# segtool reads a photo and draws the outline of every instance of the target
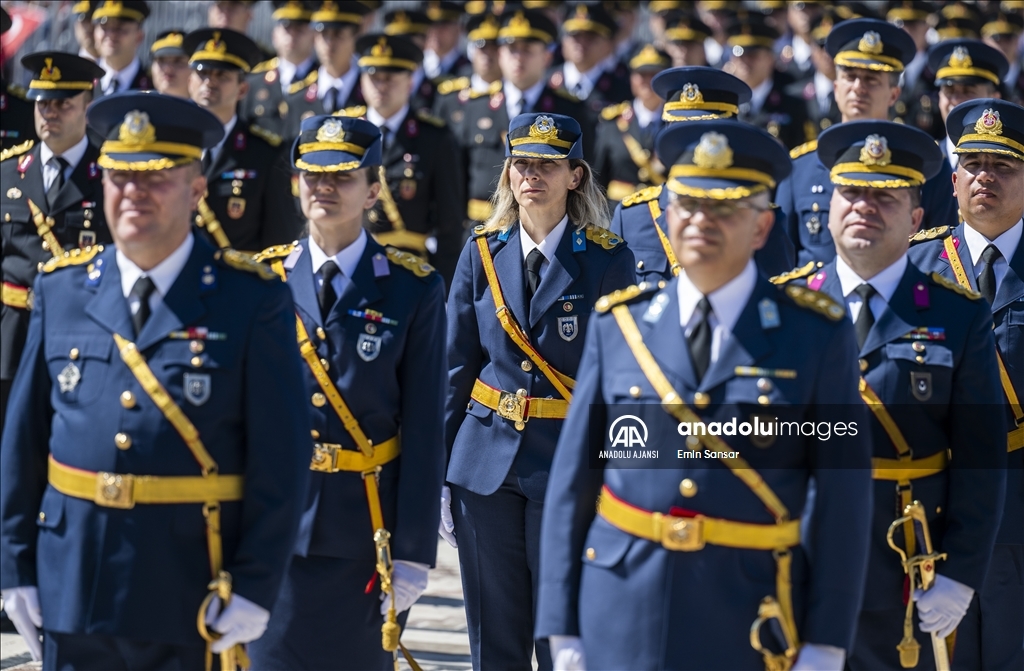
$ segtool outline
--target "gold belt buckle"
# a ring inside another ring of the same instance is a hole
[[[337,455],[341,445],[314,442],[314,453],[310,465],[310,469],[314,471],[329,473],[337,472]]]
[[[516,430],[521,431],[525,428],[527,407],[526,390],[520,389],[515,393],[501,391],[496,411],[500,417],[514,422]]]
[[[705,545],[703,530],[704,519],[700,517],[688,518],[665,515],[662,519],[662,545],[667,549],[675,551],[697,551],[703,549]]]
[[[105,472],[99,472],[96,476],[96,489],[93,503],[105,507],[124,509],[130,509],[134,507],[134,476]]]

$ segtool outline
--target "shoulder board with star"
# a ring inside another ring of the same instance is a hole
[[[441,119],[431,114],[424,109],[421,109],[416,111],[416,118],[430,125],[440,128],[442,128],[446,126],[445,122]]]
[[[386,250],[387,257],[392,264],[402,267],[411,272],[418,277],[425,280],[431,276],[435,271],[433,267],[420,257],[410,253],[399,250],[396,248],[388,246]]]
[[[790,157],[794,160],[817,149],[817,140],[812,140],[796,147],[790,151]]]
[[[276,68],[279,62],[278,57],[274,57],[258,64],[252,68],[251,73],[253,74],[262,73]]]
[[[650,186],[635,192],[631,194],[621,201],[622,207],[629,207],[636,204],[648,202],[657,199],[660,195],[662,190],[662,186]]]
[[[103,251],[103,245],[97,245],[81,249],[76,248],[66,252],[60,257],[50,258],[42,267],[41,272],[45,273],[49,273],[61,268],[85,264],[92,260],[97,254]]]
[[[587,239],[595,243],[607,251],[615,254],[623,248],[623,241],[622,237],[615,234],[607,229],[598,227],[591,224],[587,224],[584,229]]]
[[[7,87],[7,92],[19,99],[23,100],[27,100],[27,89],[21,85],[13,84],[9,84]]]
[[[310,86],[316,82],[318,78],[318,70],[315,69],[307,75],[304,79],[290,84],[287,92],[291,95],[297,94]]]
[[[660,289],[666,284],[663,280],[657,283],[649,282],[643,282],[637,285],[633,285],[616,291],[599,299],[595,305],[595,310],[600,313],[607,312],[617,305],[625,304],[639,297]]]
[[[818,313],[833,321],[838,321],[845,317],[845,307],[837,302],[827,294],[798,285],[790,284],[785,287],[785,294],[798,306]]]
[[[936,239],[942,239],[948,237],[952,232],[952,228],[946,225],[922,230],[910,236],[909,240],[911,245]]]
[[[249,131],[254,135],[265,141],[273,147],[278,147],[283,143],[283,138],[275,133],[259,126],[254,124],[249,127]]]
[[[601,115],[602,119],[610,121],[617,118],[624,113],[625,109],[631,106],[630,101],[621,103],[610,105],[601,110]]]
[[[824,265],[820,262],[811,261],[805,265],[770,278],[771,282],[778,285],[782,285],[795,280],[803,278],[811,274],[817,269]]]
[[[964,296],[971,300],[978,300],[982,298],[980,293],[971,289],[962,286],[958,283],[943,276],[936,272],[932,272],[929,276],[934,284],[947,289]]]
[[[253,255],[253,260],[258,263],[266,263],[273,260],[288,257],[297,246],[297,241],[291,243],[272,246],[264,250]]]
[[[437,84],[437,93],[441,95],[446,95],[464,90],[470,87],[470,77],[457,77],[457,78],[445,80]]]
[[[280,279],[278,275],[267,265],[263,263],[255,261],[250,255],[231,249],[226,249],[218,252],[215,257],[231,268],[255,274],[264,280]]]
[[[34,140],[27,140],[27,141],[3,150],[0,153],[0,162],[5,161],[11,158],[19,156],[29,151],[34,145]]]
[[[355,105],[357,106],[352,106],[341,109],[333,113],[333,116],[352,117],[356,117],[356,118],[365,116],[368,108],[364,105]]]

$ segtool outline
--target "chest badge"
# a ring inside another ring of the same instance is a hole
[[[821,230],[821,223],[820,219],[818,215],[812,215],[807,221],[805,225],[809,233],[813,235],[817,235]]]
[[[357,353],[361,359],[367,362],[375,360],[380,354],[382,342],[382,337],[380,336],[364,333],[359,335],[357,343]]]
[[[239,219],[244,215],[246,204],[245,198],[233,197],[228,200],[227,209],[228,216],[234,219]]]
[[[15,200],[22,198],[22,192],[18,187],[13,187],[8,190],[6,194],[8,199]]]
[[[924,402],[928,401],[932,396],[933,389],[932,382],[932,375],[928,372],[910,372],[912,393],[915,399]]]
[[[209,374],[203,373],[185,373],[183,386],[184,396],[187,401],[191,404],[198,407],[203,405],[209,400],[212,389],[211,378]]]
[[[574,340],[577,336],[579,331],[578,324],[578,315],[558,317],[559,336],[565,341],[570,342]]]
[[[68,363],[65,367],[59,374],[57,378],[61,393],[69,393],[74,390],[81,379],[81,371],[73,361]]]

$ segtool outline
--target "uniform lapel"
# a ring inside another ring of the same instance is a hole
[[[91,179],[89,174],[90,170],[90,165],[94,165],[98,152],[90,143],[85,153],[58,194],[50,214],[60,212],[82,202],[85,193],[91,190],[89,183]]]
[[[684,388],[676,387],[676,391],[680,393],[697,388],[696,378],[688,352],[684,331],[680,323],[677,283],[678,279],[674,278],[652,299],[651,306],[658,304],[663,305],[659,315],[650,308],[644,312],[637,321],[644,342],[664,373],[669,377],[674,387],[681,382]],[[648,314],[652,320],[648,322]]]
[[[569,221],[557,246],[554,257],[550,262],[548,267],[537,290],[530,303],[530,328],[535,327],[545,313],[577,278],[580,272],[579,265],[573,257],[572,247],[573,223]]]
[[[301,251],[298,259],[288,276],[287,282],[291,288],[294,301],[298,310],[305,316],[308,321],[317,325],[323,326],[317,295],[317,289],[313,271],[308,239],[300,240]]]
[[[116,260],[115,246],[111,245],[92,262],[94,266],[102,265],[102,278],[93,296],[85,306],[85,311],[93,321],[106,330],[130,338],[134,335],[133,327],[127,301],[122,290],[120,273]]]
[[[214,250],[198,234],[194,239],[194,245],[187,261],[168,292],[158,304],[138,335],[137,344],[140,352],[162,340],[172,331],[179,330],[186,325],[194,324],[207,312],[201,296],[203,285],[200,278],[207,273],[204,269],[213,267],[213,258]]]
[[[976,273],[973,264],[972,255],[966,240],[964,233],[964,228],[966,224],[962,223],[955,227],[952,236],[954,240],[959,241],[957,248],[958,255],[960,259],[972,289],[977,291],[977,282]]]
[[[377,284],[372,265],[372,257],[378,253],[384,253],[384,248],[367,236],[367,244],[355,269],[353,276],[349,278],[342,293],[328,315],[327,322],[329,324],[344,317],[348,310],[362,307],[378,301],[382,296]]]
[[[774,302],[778,292],[776,288],[759,274],[757,283],[716,361],[712,363],[700,384],[700,389],[709,390],[734,377],[736,366],[748,366],[770,354],[774,350],[761,325],[759,302],[766,298]]]
[[[1019,242],[1005,274],[999,284],[992,307],[993,314],[1013,302],[1024,297],[1024,238]]]
[[[211,164],[206,175],[208,181],[212,182],[220,174],[233,166],[235,158],[233,152],[229,149],[229,145],[233,146],[234,142],[234,136],[239,130],[240,123],[237,120],[226,136],[224,143],[215,159]]]
[[[49,214],[44,185],[43,168],[40,156],[41,143],[34,147],[28,155],[32,157],[32,162],[24,173],[24,178],[19,180],[18,186],[23,192],[25,198],[29,199],[45,213]],[[8,184],[3,186],[8,189]],[[18,158],[19,162],[24,159]]]
[[[914,305],[913,298],[914,286],[919,283],[927,283],[926,278],[912,263],[908,263],[907,268],[885,310],[876,319],[861,349],[860,356],[862,357],[907,333],[915,328],[920,319],[917,313],[919,309]]]
[[[525,295],[524,262],[520,240],[519,224],[515,224],[510,231],[507,242],[492,252],[495,270],[507,306],[511,311],[517,323],[521,325],[528,323],[524,317],[528,316],[526,299]]]

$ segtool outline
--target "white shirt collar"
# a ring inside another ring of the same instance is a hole
[[[808,43],[803,40],[800,36],[793,35],[791,43],[793,54],[793,60],[801,70],[806,70],[813,65],[810,60],[811,54],[811,49]]]
[[[308,239],[313,272],[319,273],[323,265],[329,260],[333,260],[347,279],[351,279],[367,246],[367,237],[364,229],[356,240],[333,256],[328,256],[317,244],[310,235]]]
[[[489,91],[491,84],[482,79],[478,74],[474,73],[470,79],[470,85],[472,90],[478,92],[484,92]]]
[[[118,91],[130,90],[132,81],[140,70],[141,65],[137,55],[126,68],[120,71],[114,71],[101,59],[98,64],[105,69],[105,73],[100,81],[100,91],[107,91],[111,85],[113,79],[117,78],[119,86]]]
[[[567,213],[539,244],[534,241],[520,224],[519,231],[521,247],[524,261],[533,248],[539,249],[549,264],[553,259],[558,245],[567,227],[568,219]]]
[[[433,78],[449,72],[454,63],[458,60],[460,53],[459,48],[454,48],[447,54],[440,56],[432,50],[425,50],[424,54],[423,69],[429,77]]]
[[[221,151],[227,139],[232,132],[237,121],[237,115],[233,115],[227,123],[223,125],[224,131],[224,135],[218,144],[209,150],[203,150],[206,151],[212,151],[212,159],[215,160],[219,157]]]
[[[294,64],[284,58],[279,58],[277,67],[283,92],[286,91],[293,81],[298,71],[304,71],[309,69],[313,62],[313,55],[298,64]]]
[[[564,85],[567,90],[575,95],[582,100],[589,96],[605,68],[605,61],[600,62],[586,72],[581,72],[574,64],[567,61],[563,66]],[[577,91],[577,84],[580,88]]]
[[[153,282],[155,286],[155,291],[150,299],[150,306],[154,307],[169,291],[187,262],[194,246],[194,238],[191,231],[181,245],[155,267],[148,271],[144,271],[124,255],[119,248],[116,252],[116,262],[120,272],[123,295],[127,298],[138,279],[143,276],[148,276]]]
[[[367,108],[366,119],[378,127],[386,126],[393,134],[397,133],[410,108],[408,103],[393,115],[386,119],[373,108]]]
[[[59,156],[69,163],[65,176],[75,169],[82,159],[88,146],[88,137],[86,134],[79,142]],[[55,155],[45,141],[41,143],[40,154],[40,165],[45,166]]]
[[[756,114],[760,112],[773,86],[773,81],[772,77],[768,77],[767,79],[756,87],[752,89],[752,96],[749,104],[751,114]]]
[[[958,164],[959,156],[955,153],[956,145],[952,142],[947,135],[944,140],[948,161],[955,172]]]
[[[840,280],[843,296],[848,298],[855,290],[859,286],[865,283],[870,284],[886,303],[890,301],[898,285],[902,278],[908,264],[907,255],[903,255],[889,266],[870,278],[862,278],[840,257],[836,257],[837,274]]]
[[[507,114],[510,118],[514,118],[512,111],[520,101],[525,99],[525,103],[522,107],[523,111],[531,110],[536,104],[545,86],[546,82],[544,77],[524,92],[516,87],[507,80],[503,80],[503,92],[505,97]]]
[[[758,273],[754,261],[750,260],[741,273],[721,287],[706,296],[719,326],[729,333],[733,330],[756,285]],[[684,271],[678,275],[677,292],[677,299],[679,303],[680,323],[686,332],[696,325],[696,307],[704,295],[690,280]],[[712,360],[716,359],[715,352],[715,343],[713,343]],[[718,333],[714,339],[719,340]]]
[[[904,73],[904,88],[910,88],[915,85],[928,61],[928,57],[927,52],[918,51],[910,63],[905,66]]]
[[[978,231],[965,222],[964,231],[964,239],[968,246],[975,271],[980,273],[979,263],[981,254],[989,244],[994,244],[1002,256],[1002,260],[1008,264],[1012,258],[1020,244],[1024,230],[1024,218],[995,239],[991,241]]]
[[[342,104],[349,98],[358,81],[359,75],[359,70],[356,57],[353,57],[350,67],[341,77],[336,78],[327,73],[326,66],[321,66],[318,71],[317,92],[319,99],[323,100],[329,89],[334,88],[339,92],[338,98]]]
[[[829,96],[834,90],[834,85],[833,81],[823,74],[816,71],[814,75],[813,82],[816,98],[820,109],[827,111],[829,105]]]
[[[632,105],[638,124],[641,128],[645,128],[651,124],[655,119],[660,119],[662,114],[663,106],[660,106],[654,110],[648,110],[639,99],[634,98]]]

